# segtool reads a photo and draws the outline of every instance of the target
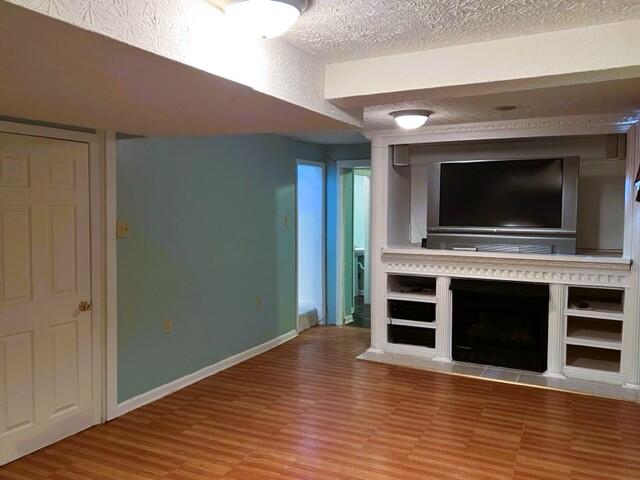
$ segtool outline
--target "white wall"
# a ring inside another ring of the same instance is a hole
[[[623,160],[586,160],[580,162],[577,231],[577,249],[582,250],[622,250],[623,246],[624,224],[624,198],[625,164]]]

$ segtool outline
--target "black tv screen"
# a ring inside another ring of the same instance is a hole
[[[442,163],[440,174],[440,226],[461,227],[505,227],[562,228],[563,184],[563,159],[536,159],[534,160],[486,161],[451,163]]]

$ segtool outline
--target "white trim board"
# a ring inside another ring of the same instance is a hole
[[[117,245],[116,240],[117,200],[116,189],[117,173],[116,142],[115,132],[104,132],[104,180],[106,200],[105,206],[106,232],[105,263],[106,276],[105,291],[105,310],[106,320],[105,337],[106,352],[105,356],[106,368],[105,386],[106,390],[105,400],[106,420],[110,420],[117,415],[117,391],[118,387],[117,372],[118,365],[117,356]]]
[[[371,159],[359,159],[357,160],[342,160],[336,161],[336,168],[340,169],[353,168],[370,168],[371,164]]]
[[[118,404],[113,418],[123,415],[152,402],[160,399],[199,381],[268,351],[291,340],[297,336],[297,332],[295,329],[266,342],[239,353],[231,356],[216,363],[189,374]]]
[[[384,130],[370,130],[362,133],[372,142],[372,152],[377,148],[381,149],[378,153],[387,161],[386,147],[393,145],[405,145],[456,142],[482,140],[498,140],[520,138],[551,137],[579,135],[612,134],[618,134],[627,133],[639,120],[638,116],[623,114],[602,114],[598,115],[582,115],[478,122],[457,124],[434,125],[430,124],[415,130],[388,129]]]

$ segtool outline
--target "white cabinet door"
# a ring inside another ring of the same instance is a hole
[[[0,133],[0,464],[4,464],[88,427],[93,424],[92,399],[92,327],[90,305],[90,242],[88,144],[20,135]],[[88,302],[83,309],[79,307],[82,301]]]

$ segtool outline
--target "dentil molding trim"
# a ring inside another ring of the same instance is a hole
[[[640,115],[616,114],[590,115],[506,120],[443,125],[429,125],[413,131],[389,130],[382,130],[365,132],[366,137],[382,146],[399,144],[430,143],[444,141],[455,141],[481,139],[546,136],[617,133],[626,133],[632,126],[640,121]]]
[[[582,285],[603,286],[624,288],[630,285],[630,261],[623,259],[604,259],[575,257],[575,260],[568,256],[539,258],[543,256],[518,257],[507,254],[495,254],[463,255],[467,252],[454,252],[412,253],[399,250],[384,250],[382,257],[385,273],[414,274],[517,281],[540,283]]]

